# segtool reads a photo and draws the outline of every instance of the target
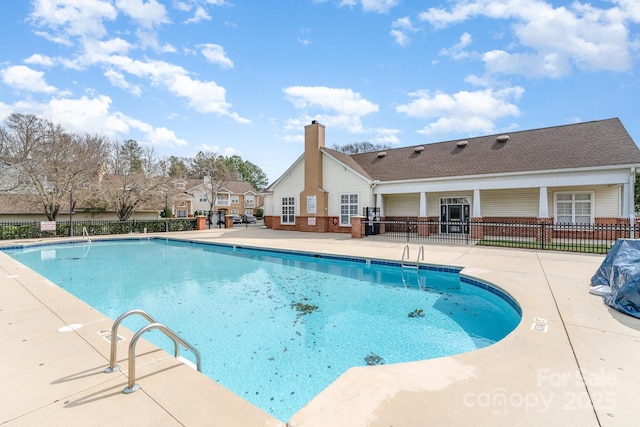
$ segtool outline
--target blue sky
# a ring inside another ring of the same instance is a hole
[[[303,151],[303,127],[314,119],[327,126],[327,145],[366,141],[400,147],[481,135],[619,117],[636,142],[640,142],[640,66],[640,0],[594,0],[590,2],[547,0],[252,0],[23,0],[2,2],[0,20],[0,121],[13,112],[35,114],[63,125],[67,130],[100,134],[119,141],[133,139],[144,145],[152,145],[159,156],[191,156],[201,150],[239,156],[260,166],[272,182],[280,176]]]

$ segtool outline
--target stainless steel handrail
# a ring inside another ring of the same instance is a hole
[[[416,267],[419,268],[420,260],[424,261],[424,246],[420,246],[417,257],[416,262]]]
[[[89,244],[91,244],[91,239],[89,235],[88,231],[86,227],[83,227],[83,239],[88,241]]]
[[[405,254],[408,260],[410,256],[410,250],[409,245],[405,245],[402,256],[401,261],[401,267],[404,267]]]
[[[124,313],[117,318],[113,324],[111,331],[110,361],[109,367],[105,369],[105,373],[110,373],[119,370],[120,366],[116,364],[117,350],[118,337],[117,333],[120,323],[126,318],[132,315],[139,315],[145,318],[152,323],[157,323],[159,322],[150,315],[144,311],[139,309],[134,309]],[[174,340],[175,347],[175,351],[178,352],[178,345]]]
[[[197,370],[201,373],[201,358],[198,350],[180,337],[173,331],[164,325],[156,322],[157,323],[152,323],[140,329],[133,337],[129,345],[128,358],[128,386],[123,389],[123,393],[127,394],[132,393],[139,389],[139,385],[135,383],[135,347],[139,338],[146,332],[152,329],[158,329],[174,341],[176,351],[175,353],[175,357],[179,357],[179,351],[178,342],[193,353],[196,357]]]

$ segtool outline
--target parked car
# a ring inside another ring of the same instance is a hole
[[[248,224],[254,224],[257,222],[256,217],[250,214],[246,214],[242,216],[242,222]]]
[[[239,224],[243,222],[241,217],[239,215],[233,214],[232,216],[232,220],[234,224]]]

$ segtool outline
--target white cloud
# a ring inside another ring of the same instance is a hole
[[[166,8],[155,0],[115,0],[116,7],[134,20],[145,29],[153,29],[159,27],[161,24],[170,22],[167,16]]]
[[[408,33],[412,33],[418,31],[414,27],[409,17],[403,17],[395,20],[392,24],[392,29],[390,33],[395,43],[401,46],[405,46],[409,44],[410,40]]]
[[[124,55],[134,47],[128,42],[120,38],[115,38],[103,41],[92,39],[84,41],[83,46],[83,51],[94,57],[99,58],[105,55],[117,54]]]
[[[539,54],[513,54],[500,50],[495,50],[484,53],[483,58],[487,71],[494,74],[500,73],[509,74],[520,74],[528,77],[537,78],[543,77],[558,78],[571,73],[571,65],[567,57],[556,53]]]
[[[459,43],[449,48],[445,48],[440,50],[439,55],[449,57],[455,60],[459,60],[467,58],[471,55],[467,51],[463,50],[472,43],[472,36],[466,32],[461,35]]]
[[[30,16],[33,21],[40,25],[48,27],[54,30],[62,30],[64,34],[75,36],[86,36],[101,37],[106,34],[106,30],[103,24],[103,20],[114,20],[117,16],[117,12],[111,1],[105,0],[36,0],[33,4],[33,9]],[[56,38],[60,41],[64,40],[64,37]]]
[[[48,56],[39,54],[34,54],[24,60],[24,63],[31,65],[38,65],[42,66],[49,67],[55,64],[55,60],[52,58]]]
[[[236,113],[230,111],[231,106],[226,100],[226,90],[213,81],[202,81],[193,79],[183,67],[163,61],[148,60],[144,61],[133,59],[127,56],[119,55],[108,55],[108,49],[87,49],[87,53],[79,59],[80,65],[100,65],[107,66],[110,70],[107,76],[113,79],[111,84],[124,82],[124,75],[121,80],[114,72],[127,73],[140,78],[148,79],[154,86],[164,88],[178,97],[186,98],[190,107],[201,113],[214,113],[232,118],[236,122],[245,124],[251,122]]]
[[[379,129],[374,129],[375,136],[371,140],[372,143],[385,144],[399,144],[400,142],[398,135],[401,131],[397,129],[377,128]]]
[[[136,132],[141,132],[140,136],[135,137],[140,143],[159,146],[183,146],[188,144],[185,140],[177,137],[173,131],[163,127],[155,128],[149,124],[130,117],[120,112],[111,112],[111,98],[105,95],[101,95],[93,97],[84,96],[76,99],[68,98],[60,98],[52,99],[46,104],[21,101],[5,108],[0,104],[0,114],[6,109],[9,113],[20,112],[27,114],[35,114],[60,124],[68,131],[75,133],[99,134],[113,139],[128,138]]]
[[[570,72],[573,65],[581,70],[597,71],[603,70],[626,71],[632,67],[631,52],[634,48],[627,26],[628,21],[637,21],[640,17],[638,2],[630,0],[615,0],[619,6],[606,9],[576,2],[567,6],[555,7],[546,1],[538,0],[459,0],[449,9],[431,8],[419,15],[420,19],[437,28],[443,28],[478,16],[511,21],[511,28],[519,44],[510,47],[510,52],[500,51],[489,52],[483,56],[489,71],[519,73],[531,76],[559,77]]]
[[[346,6],[351,7],[355,6],[359,3],[361,4],[363,11],[367,12],[386,13],[398,4],[398,0],[341,0],[338,6]]]
[[[121,88],[126,90],[136,96],[140,96],[142,91],[141,87],[127,82],[123,74],[114,70],[108,70],[103,73],[113,86]]]
[[[378,106],[362,98],[360,94],[348,89],[331,88],[319,86],[308,87],[302,86],[294,86],[284,89],[284,91],[296,107],[302,109],[313,106],[317,106],[324,110],[332,110],[342,114],[362,116],[378,111]]]
[[[204,20],[209,21],[211,20],[211,16],[208,13],[203,7],[199,6],[198,6],[195,11],[194,16],[184,21],[185,24],[189,24],[196,23],[200,22]]]
[[[117,134],[125,134],[129,132],[129,126],[126,121],[126,117],[119,113],[110,113],[110,108],[111,100],[108,96],[102,95],[94,98],[90,98],[85,96],[77,99],[65,98],[58,98],[52,99],[46,104],[42,104],[33,107],[41,110],[40,115],[50,119],[53,123],[59,123],[66,129],[72,132],[81,133],[99,134],[113,137]]]
[[[190,4],[186,2],[182,1],[175,1],[173,4],[174,8],[181,11],[186,12],[190,11],[191,10],[193,6]]]
[[[625,15],[629,20],[633,22],[640,23],[640,3],[636,0],[612,0],[613,4],[618,4]]]
[[[312,114],[308,111],[314,109],[319,112],[312,117],[328,126],[346,129],[353,134],[363,132],[361,117],[378,111],[377,105],[361,97],[361,95],[349,89],[332,88],[317,86],[311,87],[295,86],[284,89],[284,93],[297,109],[305,110],[306,114]],[[311,115],[304,120],[308,123],[311,119]]]
[[[525,91],[520,87],[516,86],[499,90],[488,89],[471,92],[467,91],[461,91],[454,94],[447,94],[439,91],[432,95],[427,91],[420,91],[409,94],[414,100],[407,104],[397,106],[396,110],[409,116],[426,120],[437,118],[436,122],[431,122],[418,132],[431,136],[452,133],[471,133],[480,132],[487,133],[493,131],[497,120],[512,116],[517,116],[521,113],[514,101],[518,101]]]
[[[181,138],[177,138],[174,132],[164,127],[160,127],[152,130],[148,135],[149,140],[152,146],[184,146],[188,145],[187,141]]]
[[[198,46],[201,50],[202,55],[206,58],[208,62],[220,65],[223,68],[233,68],[234,64],[226,55],[224,48],[222,46],[215,44],[203,44]]]
[[[15,66],[10,66],[0,70],[0,76],[4,84],[16,89],[31,92],[39,92],[51,94],[57,92],[57,89],[53,86],[47,84],[44,78],[44,73],[40,71],[34,70],[26,66],[20,65]]]

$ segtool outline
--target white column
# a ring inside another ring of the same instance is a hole
[[[473,206],[472,210],[471,217],[478,217],[476,218],[482,217],[481,209],[481,205],[480,190],[478,189],[474,189],[473,196]]]
[[[629,208],[631,207],[630,199],[631,201],[630,194],[630,185],[626,183],[622,185],[622,217],[629,217],[633,211]]]
[[[376,208],[377,206],[380,210],[380,217],[383,217],[384,215],[384,211],[382,194],[378,193],[377,195],[376,193]]]
[[[419,217],[426,217],[427,215],[427,202],[426,193],[424,192],[420,192],[420,202],[419,213]]]
[[[539,192],[539,212],[538,217],[541,218],[545,218],[549,217],[548,202],[548,194],[547,187],[540,187]]]

